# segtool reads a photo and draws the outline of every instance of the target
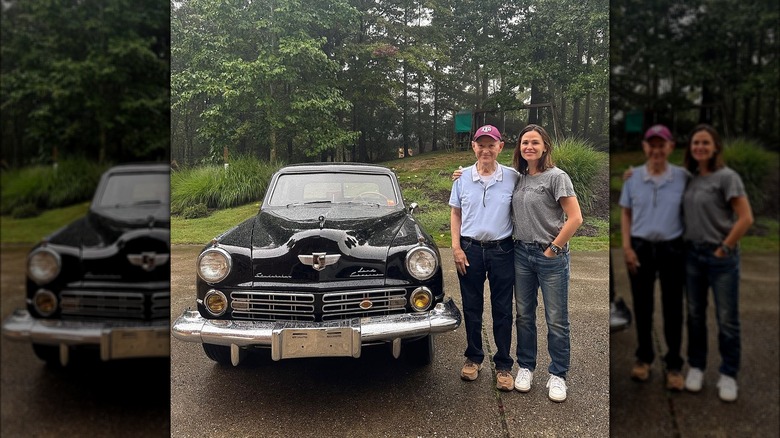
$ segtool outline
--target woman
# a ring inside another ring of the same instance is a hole
[[[723,159],[723,144],[716,130],[709,125],[701,124],[693,129],[685,156],[685,166],[694,175],[684,194],[685,238],[687,248],[686,274],[688,312],[688,356],[689,368],[684,385],[689,392],[701,391],[707,355],[707,339],[706,316],[708,289],[712,287],[717,317],[719,350],[721,355],[720,376],[717,384],[720,399],[727,401],[736,401],[738,389],[736,379],[740,363],[740,325],[738,308],[739,294],[739,242],[753,223],[751,207],[740,176],[733,170],[725,166]]]
[[[568,289],[570,276],[568,242],[582,223],[582,216],[570,177],[562,170],[554,166],[551,155],[553,148],[551,138],[543,128],[531,123],[521,131],[514,155],[513,166],[520,174],[512,196],[513,238],[515,242],[515,287],[517,342],[517,358],[520,369],[515,379],[515,388],[521,392],[530,391],[536,364],[537,349],[536,310],[538,304],[537,290],[541,287],[548,330],[548,350],[552,360],[549,369],[550,376],[547,383],[548,396],[552,401],[561,402],[567,398],[566,376],[570,365],[570,338],[568,314]],[[460,177],[460,171],[454,171],[453,178]]]
[[[550,375],[547,385],[549,399],[560,403],[566,399],[566,377],[570,364],[570,337],[568,313],[568,289],[570,276],[568,242],[582,223],[583,219],[570,177],[552,162],[552,139],[542,127],[532,124],[521,131],[517,147],[514,154],[513,166],[520,174],[512,199],[513,237],[515,241],[515,286],[517,342],[517,359],[520,368],[514,386],[521,392],[529,392],[536,364],[537,348],[537,334],[536,327],[537,289],[541,287],[548,330],[548,350],[551,360],[548,370]]]

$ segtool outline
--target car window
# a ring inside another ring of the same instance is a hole
[[[169,203],[169,175],[164,173],[140,173],[138,174],[119,174],[111,175],[107,181],[106,186],[100,195],[98,205],[102,207],[131,206],[135,205]]]
[[[390,176],[382,175],[331,173],[313,173],[311,174],[289,174],[280,176],[269,199],[269,206],[284,206],[292,204],[323,203],[369,203],[390,206],[398,205],[398,198]]]

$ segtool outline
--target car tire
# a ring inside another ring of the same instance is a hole
[[[415,366],[426,366],[432,364],[435,353],[435,349],[432,335],[428,335],[422,338],[405,343],[402,348],[402,355],[407,362]]]
[[[61,365],[59,355],[59,346],[55,346],[38,344],[32,344],[33,351],[37,357],[45,362],[49,366],[55,368],[61,368]]]
[[[204,352],[208,358],[222,365],[227,366],[232,366],[230,351],[230,347],[218,345],[204,343],[202,344]]]

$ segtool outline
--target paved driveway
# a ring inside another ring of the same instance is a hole
[[[608,318],[608,256],[606,252],[573,253],[570,316],[572,324],[572,367],[569,377],[569,399],[560,405],[549,401],[544,387],[547,377],[546,329],[540,308],[539,359],[531,393],[503,393],[495,390],[494,367],[486,367],[475,382],[464,382],[458,377],[465,346],[465,333],[462,327],[436,337],[437,356],[431,366],[419,369],[397,361],[383,348],[365,348],[360,359],[334,358],[301,359],[276,362],[248,361],[237,367],[222,367],[206,358],[199,344],[172,339],[171,397],[171,437],[213,436],[314,437],[332,436],[347,437],[518,437],[522,436],[605,437],[609,435]],[[172,318],[177,317],[186,307],[194,305],[194,264],[201,246],[174,246],[172,253]],[[443,249],[445,287],[461,307],[456,277],[450,249]],[[483,333],[486,345],[494,352],[490,325],[486,324]],[[489,322],[489,308],[484,314]]]

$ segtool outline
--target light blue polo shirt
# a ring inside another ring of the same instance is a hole
[[[461,236],[470,237],[477,240],[499,240],[512,236],[511,203],[513,190],[519,174],[512,168],[498,164],[497,171],[488,183],[482,182],[474,164],[462,170],[461,177],[453,183],[449,204],[452,207],[461,209]]]
[[[637,167],[630,178],[624,182],[619,203],[621,207],[631,209],[631,224],[630,235],[654,242],[667,241],[682,236],[684,229],[682,204],[685,190],[690,175],[687,170],[679,166],[668,164],[666,172],[658,178],[653,178],[649,173],[646,166]]]

